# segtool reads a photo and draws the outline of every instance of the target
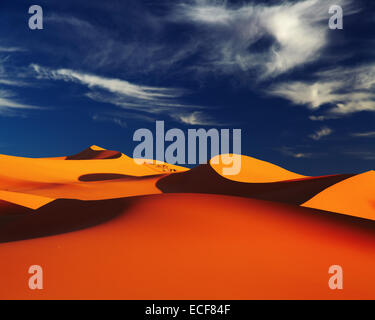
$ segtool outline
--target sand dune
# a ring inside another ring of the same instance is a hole
[[[369,171],[338,183],[323,191],[310,200],[303,204],[304,207],[316,208],[328,211],[340,213],[368,219],[375,220],[375,171]]]
[[[140,165],[124,154],[93,146],[73,156],[32,159],[0,155],[0,257],[6,257],[6,263],[0,263],[0,274],[4,275],[0,289],[0,299],[291,299],[330,299],[375,298],[373,269],[375,265],[375,221],[375,204],[374,197],[375,171],[359,175],[336,175],[320,177],[306,177],[250,157],[243,157],[241,174],[233,177],[222,176],[222,166],[211,162],[191,170],[152,160]],[[34,264],[40,264],[45,270],[45,289],[37,292],[29,290],[26,285],[27,268]],[[341,264],[345,271],[345,291],[328,290],[328,267],[334,264]]]
[[[0,176],[0,190],[12,193],[6,194],[0,194],[0,199],[5,200],[29,207],[30,199],[33,195],[46,198],[56,199],[60,198],[90,200],[99,200],[146,194],[156,194],[161,192],[156,186],[157,179],[168,173],[186,171],[188,169],[151,160],[147,160],[144,164],[138,165],[133,159],[115,151],[108,151],[96,146],[92,146],[75,156],[58,158],[45,158],[33,159],[0,155],[0,165],[2,169]],[[26,194],[31,196],[19,197],[14,197],[18,194]],[[112,157],[115,153],[120,156]],[[39,198],[34,196],[35,201]]]
[[[23,206],[32,209],[37,209],[41,207],[54,200],[54,199],[24,193],[12,192],[0,190],[0,199],[9,202]]]
[[[113,151],[104,149],[100,147],[94,145],[77,154],[70,156],[66,157],[66,160],[84,160],[105,159],[117,159],[121,157],[122,156],[121,152]]]
[[[162,174],[166,172],[162,167],[151,162],[141,165],[136,164],[133,159],[123,154],[119,158],[113,159],[70,160],[66,161],[44,158],[40,159],[16,157],[0,155],[0,165],[3,169],[1,175],[6,178],[18,179],[26,181],[38,182],[55,183],[73,182],[77,181],[80,176],[87,174],[105,173],[108,174],[120,174],[136,176],[148,176],[158,173]],[[188,170],[185,168],[164,164],[167,167],[173,169],[177,172]],[[94,152],[98,150],[93,149]]]
[[[189,171],[166,176],[158,180],[156,186],[165,193],[196,193],[217,194],[247,197],[263,200],[274,201],[299,205],[305,202],[326,188],[353,175],[339,175],[323,177],[298,179],[279,182],[265,183],[257,183],[239,182],[227,179],[215,171],[211,165],[207,164],[196,167]]]
[[[375,266],[374,252],[375,242],[374,222],[338,215],[334,215],[311,209],[241,198],[213,195],[182,194],[178,195],[160,195],[101,201],[93,206],[81,201],[66,203],[68,211],[50,211],[55,215],[63,216],[51,218],[45,227],[50,227],[54,219],[70,228],[66,221],[76,218],[69,211],[80,212],[84,204],[85,218],[81,217],[75,222],[90,220],[92,215],[103,216],[104,211],[112,213],[112,218],[101,224],[74,232],[31,240],[0,244],[0,254],[7,257],[7,263],[0,264],[0,274],[13,276],[3,277],[0,289],[0,298],[37,299],[249,299],[328,299],[375,298],[373,270]],[[38,292],[30,291],[25,285],[25,271],[28,265],[39,263],[45,270],[45,289]],[[345,290],[340,292],[328,290],[328,266],[339,262],[345,269]],[[9,228],[20,230],[22,223]],[[39,223],[33,223],[31,228],[41,228]],[[53,203],[43,210],[52,210]],[[38,219],[36,214],[26,223],[31,223],[31,219]]]
[[[252,157],[241,155],[241,170],[238,174],[234,175],[226,175],[225,177],[232,180],[240,182],[254,183],[258,183],[277,182],[281,181],[305,178],[307,177],[287,170],[268,162],[263,161]],[[220,159],[221,156],[217,156],[212,158],[210,162],[211,167],[219,174],[222,175],[223,170],[226,166]]]

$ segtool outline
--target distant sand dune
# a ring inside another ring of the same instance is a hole
[[[281,182],[281,181],[297,179],[306,178],[306,176],[294,173],[285,169],[268,162],[264,161],[251,157],[241,155],[241,170],[237,175],[226,176],[226,178],[239,182],[256,183]],[[222,163],[221,159],[222,155],[213,158],[210,162],[211,167],[219,174],[221,175],[223,171],[223,168],[228,167],[228,166]]]
[[[334,185],[318,194],[310,200],[303,204],[302,206],[314,208],[360,217],[368,219],[375,220],[375,171],[371,171],[358,175]]]

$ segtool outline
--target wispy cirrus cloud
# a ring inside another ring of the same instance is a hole
[[[364,132],[352,133],[351,136],[361,138],[375,138],[375,131],[371,131],[369,132]]]
[[[221,126],[225,124],[221,123],[218,123],[218,121],[200,111],[195,111],[191,113],[176,113],[173,117],[182,123],[194,126],[202,125],[207,126],[212,125]]]
[[[12,47],[0,47],[0,53],[5,52],[8,54],[0,57],[0,111],[1,115],[7,115],[11,116],[20,115],[24,116],[22,110],[28,109],[31,110],[43,109],[37,106],[22,102],[18,95],[15,91],[13,87],[21,87],[30,85],[13,73],[9,71],[7,67],[7,62],[8,64],[10,58],[9,53],[19,51],[23,49]]]
[[[8,90],[0,90],[0,113],[3,115],[14,115],[15,111],[19,111],[22,109],[42,109],[38,107],[26,104],[23,103],[19,101],[18,100],[16,96],[12,91]]]
[[[331,128],[327,127],[322,127],[322,128],[318,130],[313,134],[309,136],[312,139],[317,141],[332,134],[333,132],[333,130]]]
[[[148,86],[131,83],[125,80],[108,78],[67,69],[52,70],[32,63],[31,67],[39,79],[62,80],[68,82],[74,82],[88,87],[91,90],[84,95],[91,99],[100,102],[111,104],[120,108],[134,112],[141,112],[151,114],[156,114],[169,117],[183,123],[190,124],[208,124],[208,116],[201,110],[205,107],[181,103],[181,99],[189,93],[185,89]]]
[[[352,1],[346,0],[327,1],[315,0],[305,0],[297,2],[285,1],[275,5],[255,4],[229,5],[227,1],[197,0],[177,5],[172,17],[175,21],[195,24],[198,30],[201,43],[199,47],[204,49],[208,57],[206,63],[213,65],[218,69],[229,71],[240,69],[245,70],[260,69],[262,78],[276,76],[308,63],[318,60],[321,52],[328,43],[328,36],[329,30],[327,26],[328,17],[328,9],[330,4],[346,5],[346,14],[354,12],[350,5]]]
[[[331,106],[327,113],[318,117],[314,116],[311,120],[324,120],[329,118],[342,116],[362,111],[375,111],[375,64],[370,63],[355,67],[341,67],[327,70],[323,72],[316,73],[314,76],[317,80],[310,80],[286,82],[278,84],[267,90],[270,95],[282,97],[289,100],[296,105],[305,105],[311,109],[317,110],[324,105]]]
[[[0,44],[0,53],[8,53],[19,52],[26,51],[25,49],[20,47],[16,47],[2,46]]]
[[[313,156],[313,154],[309,152],[300,152],[295,150],[295,148],[283,146],[279,149],[278,149],[283,155],[294,158],[298,159],[307,158],[312,158]]]

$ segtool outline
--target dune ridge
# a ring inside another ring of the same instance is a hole
[[[240,182],[236,180],[232,180],[219,174],[210,164],[205,165],[201,165],[189,171],[166,176],[158,180],[156,184],[159,189],[165,193],[199,193],[228,195],[251,198],[262,200],[273,201],[299,205],[307,201],[321,191],[328,187],[352,176],[353,175],[339,175],[323,177],[311,178],[263,183],[258,183]],[[262,179],[259,174],[257,180]]]
[[[239,173],[235,175],[226,175],[225,178],[233,180],[238,182],[257,183],[265,183],[276,182],[306,178],[308,177],[290,171],[268,162],[251,157],[242,155],[240,155],[241,161],[241,169]],[[234,156],[231,154],[224,155],[226,154],[216,156],[210,160],[209,164],[218,174],[222,175],[223,169],[228,166],[223,163],[221,158],[224,156],[229,157]]]
[[[369,171],[350,178],[334,185],[324,190],[302,205],[303,206],[313,208],[355,216],[373,220],[375,220],[375,171]]]
[[[189,169],[147,159],[140,164],[122,153],[92,146],[74,156],[66,157],[32,159],[0,155],[0,256],[8,258],[6,263],[0,264],[0,274],[4,275],[0,289],[0,299],[272,299],[375,298],[375,278],[372,270],[375,266],[375,259],[374,172],[358,175],[348,174],[313,177],[303,176],[266,162],[249,157],[242,157],[242,171],[236,176],[222,176],[223,166],[215,161]],[[37,293],[29,290],[23,281],[28,266],[36,263],[42,265],[45,270],[45,289]],[[327,289],[327,264],[340,263],[345,266],[345,291],[338,293]]]

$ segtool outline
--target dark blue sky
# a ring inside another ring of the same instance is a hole
[[[131,154],[136,144],[131,139],[137,128],[154,128],[156,120],[165,120],[167,128],[243,128],[242,143],[243,154],[266,160],[303,174],[313,175],[359,172],[375,169],[375,1],[343,0],[264,1],[158,0],[91,0],[36,0],[34,4],[40,5],[44,11],[44,30],[30,30],[28,26],[30,0],[1,0],[0,9],[0,153],[35,157],[73,154],[93,144]],[[344,30],[330,30],[328,8],[333,4],[341,5],[344,11]]]

